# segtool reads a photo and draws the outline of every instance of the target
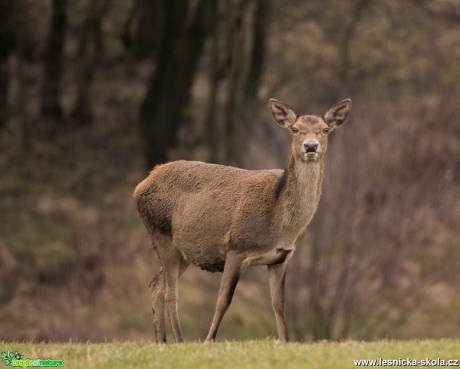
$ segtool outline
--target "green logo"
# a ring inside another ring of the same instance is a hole
[[[28,367],[64,367],[64,360],[60,359],[24,359],[24,355],[23,355],[16,351],[14,352],[8,350],[7,352],[1,352],[1,359],[6,366],[27,368]]]

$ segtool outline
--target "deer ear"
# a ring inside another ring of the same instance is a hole
[[[331,107],[323,117],[325,121],[329,126],[334,127],[338,127],[342,125],[346,120],[349,113],[351,109],[352,103],[350,99],[345,99],[336,104]]]
[[[285,128],[289,128],[296,122],[297,116],[293,109],[286,104],[278,100],[274,99],[270,99],[269,104],[272,115],[275,121],[280,125]]]

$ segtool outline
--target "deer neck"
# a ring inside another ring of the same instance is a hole
[[[288,166],[284,173],[282,186],[279,197],[279,204],[283,207],[282,212],[282,224],[283,228],[291,228],[295,232],[299,232],[303,231],[310,221],[317,208],[320,199],[324,164],[322,159],[315,161],[305,161],[292,155],[291,154]]]

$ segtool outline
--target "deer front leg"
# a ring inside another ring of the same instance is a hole
[[[221,321],[231,302],[236,286],[243,271],[244,271],[242,266],[243,258],[239,255],[233,252],[229,252],[227,255],[220,287],[214,317],[210,329],[205,342],[214,341]]]
[[[285,279],[287,263],[287,260],[280,264],[267,265],[267,270],[271,296],[272,306],[274,311],[277,327],[279,339],[282,342],[288,342],[288,337],[285,320],[285,313],[284,309],[285,303]]]

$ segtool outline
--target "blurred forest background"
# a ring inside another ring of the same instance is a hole
[[[459,118],[460,84],[460,2],[456,0],[290,0],[39,0],[0,1],[0,339],[36,341],[154,339],[147,283],[159,267],[132,198],[132,190],[154,164],[180,158],[236,165],[253,169],[286,166],[290,135],[274,125],[267,108],[270,96],[285,101],[299,113],[323,114],[331,104],[349,96],[354,102],[350,120],[330,138],[323,194],[319,209],[288,270],[287,313],[291,337],[298,340],[460,336],[460,129]],[[276,336],[264,268],[253,268],[243,276],[218,338],[238,339]],[[220,276],[191,267],[181,279],[179,307],[186,340],[205,338],[214,310]]]

